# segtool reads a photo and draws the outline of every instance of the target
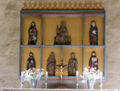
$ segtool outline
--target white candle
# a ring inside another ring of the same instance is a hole
[[[48,77],[48,72],[46,70],[46,80]]]
[[[21,77],[23,77],[25,72],[21,72]]]
[[[47,84],[48,72],[46,70],[46,78],[45,87],[47,90]]]
[[[76,85],[77,90],[78,88],[78,71],[76,71],[76,82],[77,80]]]
[[[78,71],[76,71],[76,76],[78,76]]]
[[[46,76],[48,76],[48,72],[46,70]]]

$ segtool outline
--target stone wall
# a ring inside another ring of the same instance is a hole
[[[23,0],[0,0],[0,87],[19,87],[18,75],[19,55],[19,38],[20,20],[20,8],[21,10]],[[107,36],[106,42],[107,46],[106,55],[106,79],[104,83],[104,88],[112,88],[112,89],[116,88],[120,89],[119,83],[120,81],[120,65],[119,67],[120,61],[120,55],[119,57],[120,49],[120,40],[119,35],[120,37],[120,30],[119,32],[120,24],[119,26],[120,20],[119,21],[120,17],[120,0],[104,0],[105,7],[107,15],[106,29],[107,31],[106,38]]]

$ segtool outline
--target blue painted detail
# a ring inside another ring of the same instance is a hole
[[[19,45],[22,47],[38,47],[38,48],[42,46],[38,45]]]
[[[42,48],[40,48],[40,69],[42,69]]]
[[[82,47],[82,45],[42,45],[42,47],[64,47],[62,48],[67,47]]]
[[[43,45],[43,16],[41,14],[41,36],[40,45]]]
[[[53,9],[49,10],[22,10],[23,12],[26,11],[34,11],[32,12],[39,11],[85,11],[94,12],[92,11],[96,12],[101,11],[105,12],[105,10],[77,10],[79,9],[73,10],[56,10]]]
[[[74,76],[63,76],[63,79],[61,80],[65,80],[70,81],[75,80],[76,82],[76,77]],[[56,77],[48,77],[48,80],[60,80],[60,77],[58,76],[54,76]],[[43,77],[39,80],[46,80],[45,77]],[[78,78],[80,79],[77,80],[81,80],[81,81],[85,79]],[[97,79],[97,81],[100,81],[102,79]],[[104,77],[102,80],[105,81]]]
[[[69,79],[65,78],[61,80],[74,81],[72,80],[76,81],[76,79]],[[56,80],[60,80],[60,78],[55,78],[57,79],[48,79],[49,81],[52,80],[50,81]],[[79,79],[77,80],[82,81],[84,79]],[[39,79],[42,80],[47,80],[45,78],[43,79]],[[102,79],[102,81],[105,81],[105,79]],[[98,78],[97,81],[100,81]]]
[[[97,48],[101,47],[104,48],[104,45],[19,45],[22,47],[64,47],[62,48],[67,47],[99,47]]]
[[[82,24],[83,32],[83,41],[82,54],[82,60],[83,58],[82,63],[82,73],[84,70],[84,38],[85,26],[85,15],[83,15],[83,21],[82,22],[83,26]]]
[[[75,80],[76,82],[76,79],[64,79],[62,80],[72,81],[70,80]],[[60,78],[56,79],[47,79],[50,80],[60,80]],[[44,79],[39,79],[42,80],[46,80]],[[79,79],[77,80],[81,80],[83,79]]]
[[[25,12],[22,14],[26,15],[24,14],[28,15],[26,14],[31,15],[37,15],[50,14],[69,14],[67,15],[71,14],[75,15],[76,14],[81,14],[79,15],[84,14],[89,14],[87,15],[92,14],[105,14],[103,13],[25,13]]]
[[[87,48],[88,46],[89,48],[92,47],[90,48],[95,47],[100,48],[104,48],[104,45],[85,45],[83,46]]]
[[[82,47],[82,45],[19,45],[22,47],[64,47],[62,48],[67,47]]]
[[[43,16],[41,14],[41,34],[40,47],[41,47],[40,50],[40,69],[42,69],[42,50],[43,38]]]
[[[67,47],[76,47],[74,48],[79,47],[77,48],[82,47],[96,47],[100,48],[98,47],[104,48],[104,45],[19,45],[22,47],[64,47],[62,48]]]
[[[20,46],[22,42],[22,15],[20,11],[20,33],[19,38],[20,36],[19,47],[19,73],[18,77],[20,81],[21,69],[21,46]]]
[[[63,64],[63,54],[64,56],[63,51],[63,47],[61,47],[61,61]]]
[[[104,18],[104,79],[106,79],[106,13],[105,11]]]

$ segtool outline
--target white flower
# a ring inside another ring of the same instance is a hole
[[[35,68],[34,70],[30,69],[28,70],[24,71],[26,72],[21,72],[21,76],[24,80],[25,81],[31,82],[30,81],[32,80],[30,79],[39,80],[43,74],[42,70],[41,73],[39,69],[36,70]]]
[[[97,71],[91,68],[92,69],[89,69],[85,68],[83,74],[81,76],[82,79],[95,81],[95,80],[103,78],[102,77],[102,72],[100,72],[100,70]]]

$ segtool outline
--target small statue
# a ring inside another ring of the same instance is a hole
[[[98,45],[98,29],[96,25],[96,23],[93,19],[93,21],[91,21],[91,27],[89,33],[90,41],[90,45]]]
[[[62,21],[61,24],[60,29],[57,25],[56,33],[58,34],[55,36],[54,44],[57,45],[70,45],[71,43],[71,38],[72,37],[68,36],[68,31],[66,26],[66,22],[64,21]]]
[[[89,69],[93,68],[93,69],[97,71],[98,69],[98,58],[96,56],[96,52],[94,50],[91,55],[91,57],[89,61]]]
[[[47,68],[48,76],[55,76],[56,63],[55,55],[54,52],[51,52],[49,57],[47,61]]]
[[[29,57],[27,61],[27,69],[26,67],[27,70],[33,68],[37,67],[36,66],[35,60],[33,56],[33,53],[31,51],[29,54]]]
[[[28,45],[29,43],[29,45],[32,44],[32,45],[36,44],[37,38],[37,30],[35,24],[35,23],[36,22],[32,21],[31,25],[28,31],[29,35]]]
[[[75,53],[73,51],[71,54],[71,58],[69,59],[68,68],[68,76],[76,76],[77,67],[78,63],[76,58],[75,57]]]

